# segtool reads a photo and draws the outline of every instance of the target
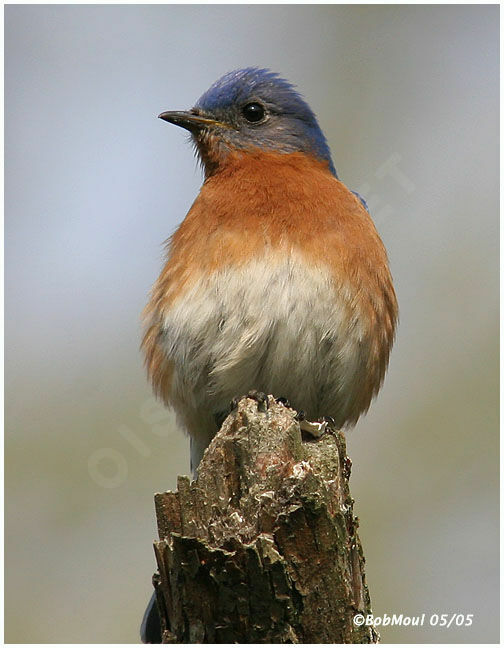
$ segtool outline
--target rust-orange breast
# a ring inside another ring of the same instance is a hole
[[[228,269],[244,268],[254,259],[281,260],[293,255],[306,263],[307,267],[328,274],[333,288],[327,292],[327,302],[345,310],[346,328],[362,331],[362,345],[359,372],[360,388],[352,396],[352,405],[346,418],[348,422],[355,422],[379,389],[386,369],[397,316],[397,306],[385,250],[369,215],[358,199],[328,171],[327,165],[299,153],[288,154],[237,152],[230,155],[220,170],[206,180],[199,195],[185,219],[169,242],[168,259],[152,291],[151,298],[145,310],[146,327],[143,345],[148,371],[156,392],[170,404],[173,375],[177,363],[169,352],[164,324],[171,311],[198,282],[217,274],[226,278]]]

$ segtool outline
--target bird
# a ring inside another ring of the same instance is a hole
[[[191,470],[196,471],[201,458],[229,410],[231,399],[252,392],[280,396],[312,422],[329,417],[337,428],[350,429],[367,410],[383,383],[398,319],[398,307],[386,251],[363,198],[346,187],[338,177],[326,139],[310,106],[293,84],[267,68],[249,67],[229,72],[216,81],[188,111],[163,111],[158,118],[188,131],[205,175],[201,190],[182,223],[168,241],[166,263],[152,289],[144,314],[143,352],[148,375],[156,396],[175,412],[180,425],[191,436]],[[144,618],[142,641],[152,643],[160,642],[154,599]]]

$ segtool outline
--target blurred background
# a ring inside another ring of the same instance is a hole
[[[365,196],[388,251],[402,315],[385,387],[368,414],[347,437],[353,463],[352,492],[359,517],[374,614],[473,613],[472,628],[415,627],[382,629],[383,642],[497,642],[499,625],[498,542],[498,53],[499,6],[332,6],[8,5],[5,9],[6,472],[5,623],[7,643],[138,642],[138,626],[149,594],[155,563],[151,544],[156,535],[153,492],[175,488],[177,474],[188,474],[188,440],[176,429],[172,416],[152,399],[139,352],[140,312],[163,261],[162,244],[185,215],[199,189],[202,177],[183,132],[155,118],[161,110],[189,108],[216,78],[234,68],[253,65],[270,67],[297,85],[319,117],[342,181]]]

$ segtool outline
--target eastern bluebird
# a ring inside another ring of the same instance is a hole
[[[206,177],[199,194],[186,217],[169,241],[167,261],[153,289],[145,313],[145,332],[142,345],[149,377],[156,394],[176,412],[179,422],[191,437],[191,462],[194,471],[234,398],[253,390],[284,397],[311,421],[329,415],[338,427],[353,426],[382,386],[397,321],[397,304],[385,250],[362,199],[339,180],[331,158],[329,147],[312,110],[290,83],[267,69],[249,68],[229,72],[210,87],[189,112],[163,112],[159,118],[189,130]],[[144,631],[143,640],[154,642]]]

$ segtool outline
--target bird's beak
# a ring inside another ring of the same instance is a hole
[[[158,115],[159,118],[193,132],[197,132],[206,127],[213,126],[228,127],[228,125],[213,119],[204,117],[187,111],[167,111]]]

